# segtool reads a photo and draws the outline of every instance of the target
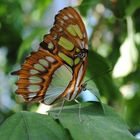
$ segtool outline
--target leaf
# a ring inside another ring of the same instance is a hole
[[[113,72],[114,77],[118,78],[121,77],[127,76],[128,74],[136,69],[136,67],[138,60],[138,51],[136,47],[135,40],[135,36],[133,26],[133,21],[131,17],[127,17],[126,20],[127,18],[127,29],[128,35],[125,40],[122,44],[120,48],[120,54],[121,54],[116,64],[115,65]]]
[[[0,136],[1,140],[65,140],[69,139],[67,135],[66,136],[66,131],[50,117],[48,116],[35,113],[27,112],[21,112],[17,113],[12,116],[5,121],[0,128]]]
[[[92,0],[88,0],[87,2],[87,0],[83,0],[81,4],[78,8],[79,8],[80,12],[83,16],[86,16],[87,15],[87,11],[91,8],[95,7],[99,2],[100,4],[100,0],[95,0],[97,1]]]
[[[79,106],[78,104],[69,106],[65,106],[58,119],[54,120],[51,116],[38,114],[37,113],[27,112],[20,112],[15,114],[8,119],[1,125],[0,130],[0,138],[3,140],[27,140],[25,139],[32,140],[65,140],[69,139],[82,140],[86,140],[84,139],[91,140],[95,139],[98,140],[120,140],[118,139],[125,140],[133,140],[134,138],[130,133],[127,126],[121,118],[109,107],[105,105],[102,106],[99,102],[82,103],[81,106],[80,114],[82,121],[79,120]],[[51,113],[58,113],[59,109],[60,108],[51,110],[54,111]]]
[[[109,72],[110,72],[112,68],[111,68],[106,60],[101,56],[93,51],[89,51],[88,56],[88,72],[89,74],[93,79],[96,85],[99,90],[99,93],[105,96],[108,100],[117,99],[121,97],[121,95],[119,91],[115,85],[111,76]]]
[[[60,115],[59,120],[65,129],[68,129],[71,136],[74,140],[95,140],[93,139],[100,140],[120,140],[118,139],[125,140],[134,140],[134,138],[128,130],[128,128],[127,126],[121,118],[116,114],[112,108],[107,106],[108,105],[103,105],[104,111],[105,112],[103,112],[101,104],[99,102],[96,102],[92,103],[82,103],[81,105],[80,116],[82,120],[82,121],[79,120],[78,113],[79,108],[78,105],[74,105],[69,107],[64,107],[64,108]],[[57,112],[60,110],[54,110]]]
[[[132,99],[126,100],[125,101],[125,106],[127,109],[125,113],[125,118],[127,122],[131,128],[132,129],[136,130],[135,129],[139,130],[140,128],[139,121],[140,123],[140,110],[139,112],[140,104],[140,95],[139,93],[140,89],[139,87],[138,91]],[[135,114],[137,115],[134,115]]]
[[[136,0],[132,0],[134,1],[129,1],[129,5],[126,7],[126,11],[127,15],[132,15],[135,11],[136,10],[140,7],[140,1]]]
[[[88,69],[92,71],[92,76],[93,74],[96,78],[97,77],[101,76],[106,73],[112,69],[110,65],[109,67],[109,63],[105,60],[106,59],[102,57],[102,56],[91,50],[89,50],[88,55]],[[89,48],[91,48],[90,46]]]

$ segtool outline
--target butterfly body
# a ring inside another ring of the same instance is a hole
[[[20,70],[13,72],[14,75],[18,75],[19,79],[17,83],[18,88],[16,93],[22,95],[27,102],[42,102],[46,104],[51,104],[55,103],[58,99],[65,99],[70,101],[76,98],[82,89],[82,82],[86,71],[87,63],[88,43],[86,30],[82,20],[79,14],[71,7],[67,7],[60,11],[55,17],[55,21],[53,26],[51,29],[49,34],[45,35],[43,40],[40,44],[40,46],[37,52],[32,52],[30,56],[26,58],[26,59]]]

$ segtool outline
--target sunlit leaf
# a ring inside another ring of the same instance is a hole
[[[140,1],[138,0],[132,0],[134,1],[129,1],[129,5],[126,7],[126,11],[127,15],[132,15],[135,11],[136,10],[140,7]]]
[[[133,24],[132,18],[131,17],[127,17],[127,29],[128,35],[124,42],[123,43],[120,48],[120,53],[121,53],[120,57],[117,62],[114,68],[113,72],[113,76],[116,77],[122,77],[128,75],[128,74],[136,69],[136,65],[138,60],[138,54],[135,42]]]

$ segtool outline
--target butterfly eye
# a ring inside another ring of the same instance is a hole
[[[85,49],[81,50],[81,52],[80,52],[75,56],[77,56],[82,59],[86,56],[87,51],[88,50]]]
[[[85,57],[85,53],[80,52],[77,56],[81,58],[81,59]]]
[[[87,91],[86,90],[87,83],[83,83],[81,86],[81,88],[83,91]]]

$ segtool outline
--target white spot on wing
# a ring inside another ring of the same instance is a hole
[[[32,93],[28,94],[29,99],[30,98],[34,98],[33,97],[37,96],[37,93]]]
[[[48,56],[47,55],[46,60],[52,63],[56,62],[55,61],[55,59],[53,58],[54,57]]]
[[[69,18],[66,16],[64,16],[63,19],[66,20]]]
[[[64,23],[64,21],[63,20],[60,21],[61,23],[62,26]]]
[[[71,18],[72,18],[74,17],[70,14],[67,15]]]
[[[62,30],[62,28],[59,28],[59,32],[63,31]]]
[[[73,93],[71,98],[69,99],[71,100],[75,99],[79,88],[77,87],[75,87],[75,89],[74,93]]]
[[[77,83],[76,81],[76,86],[78,86],[80,82],[83,72],[83,65],[82,65],[78,74]]]

